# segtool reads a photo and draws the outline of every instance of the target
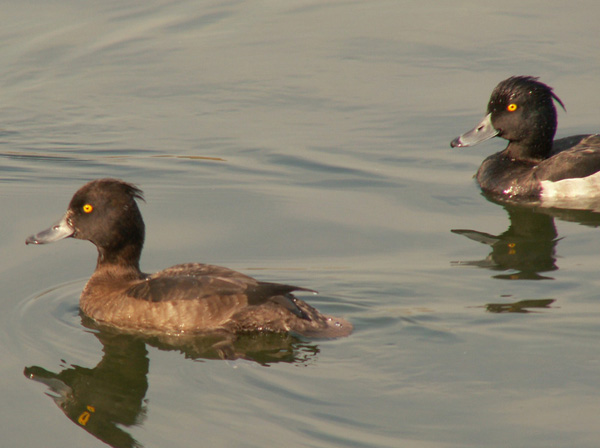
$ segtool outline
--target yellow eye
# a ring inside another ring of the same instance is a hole
[[[517,104],[513,103],[512,103],[507,106],[507,111],[511,112],[515,112],[513,111],[517,110]]]
[[[91,213],[93,210],[93,206],[90,204],[85,204],[82,209],[84,213]]]

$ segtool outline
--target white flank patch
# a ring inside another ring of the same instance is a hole
[[[554,182],[550,181],[542,181],[541,184],[542,189],[541,194],[542,205],[546,207],[553,206],[577,205],[577,208],[589,208],[584,205],[587,200],[597,206],[600,195],[600,171],[589,176],[582,178],[572,178]],[[573,204],[571,200],[576,200],[577,204]]]

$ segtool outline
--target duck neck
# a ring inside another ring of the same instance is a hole
[[[510,141],[504,152],[506,156],[512,159],[536,162],[540,162],[549,157],[552,147],[552,138],[538,141]]]
[[[116,250],[115,248],[106,248],[98,247],[97,269],[110,266],[118,266],[131,268],[139,272],[140,272],[139,262],[142,248],[134,244],[128,244]]]
[[[98,252],[97,268],[105,266],[117,266],[130,268],[140,272],[139,263],[144,242],[145,236],[145,226],[138,211],[129,221],[118,227],[114,233],[91,241],[96,245]]]
[[[542,114],[537,113],[527,126],[519,129],[518,131],[503,137],[509,140],[509,144],[505,150],[506,155],[514,159],[527,160],[537,162],[547,159],[551,155],[553,140],[556,129],[556,112],[552,106],[552,109]]]

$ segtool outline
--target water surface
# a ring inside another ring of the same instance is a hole
[[[502,148],[502,141],[491,141],[472,149],[450,150],[448,142],[480,120],[494,85],[512,74],[538,75],[553,87],[570,112],[559,112],[559,136],[598,131],[597,4],[576,8],[558,1],[491,4],[470,1],[271,2],[97,2],[54,1],[4,4],[0,44],[0,166],[2,321],[2,433],[6,446],[214,446],[367,447],[596,446],[600,433],[596,420],[600,410],[597,282],[600,220],[596,213],[505,208],[484,198],[471,178],[484,156]],[[89,179],[111,176],[134,182],[144,189],[147,241],[141,265],[148,273],[180,262],[199,261],[225,265],[264,280],[290,283],[319,290],[319,296],[302,296],[320,310],[349,319],[357,328],[351,337],[327,342],[258,336],[240,340],[233,350],[241,356],[223,362],[211,343],[180,346],[97,330],[78,315],[77,297],[95,265],[95,249],[87,242],[70,240],[43,247],[25,247],[25,237],[50,225],[63,214],[73,192]]]

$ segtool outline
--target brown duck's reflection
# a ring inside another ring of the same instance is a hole
[[[474,261],[457,261],[452,264],[474,266],[490,269],[494,271],[514,271],[509,273],[494,275],[493,278],[513,280],[519,279],[535,280],[554,279],[540,274],[559,269],[556,265],[556,246],[559,240],[554,221],[555,217],[561,220],[576,222],[585,225],[596,227],[600,225],[600,213],[589,210],[576,210],[534,207],[503,203],[502,205],[507,212],[510,222],[509,228],[501,234],[495,235],[474,230],[462,229],[451,229],[453,233],[463,235],[470,239],[490,246],[492,250],[485,259]]]
[[[148,404],[144,401],[148,385],[149,360],[147,346],[152,346],[162,350],[175,350],[194,360],[223,359],[228,360],[243,359],[266,365],[278,362],[306,364],[318,354],[319,348],[315,345],[304,342],[292,336],[283,334],[213,334],[205,336],[170,337],[166,336],[150,337],[120,333],[114,330],[99,328],[84,318],[84,324],[88,327],[94,329],[94,333],[103,346],[103,357],[93,369],[74,365],[66,366],[58,374],[37,366],[26,367],[24,373],[27,378],[44,384],[50,389],[47,393],[70,420],[100,440],[113,447],[142,447],[125,429],[143,423]]]

